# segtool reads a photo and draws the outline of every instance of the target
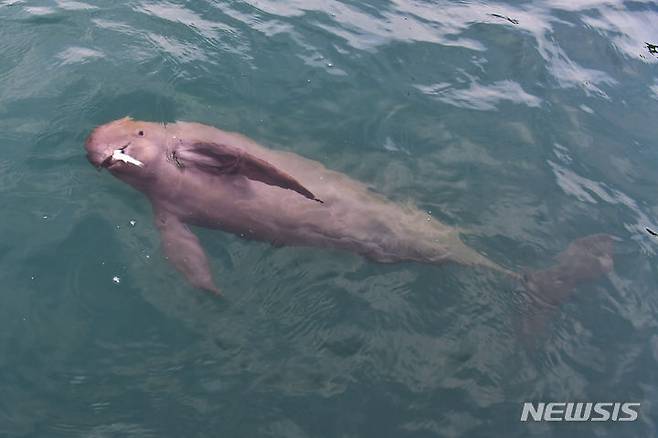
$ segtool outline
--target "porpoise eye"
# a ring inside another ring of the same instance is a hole
[[[144,131],[140,130],[138,133],[139,136],[144,136]]]

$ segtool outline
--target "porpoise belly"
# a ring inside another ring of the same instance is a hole
[[[480,265],[502,271],[506,271],[464,244],[459,237],[459,230],[441,223],[415,207],[397,204],[370,190],[366,185],[343,174],[326,168],[320,163],[289,152],[269,149],[244,136],[197,124],[178,122],[175,127],[177,133],[193,132],[199,140],[227,144],[244,150],[294,177],[324,203],[320,203],[304,197],[294,191],[252,180],[238,175],[186,177],[183,171],[178,194],[172,195],[170,205],[185,222],[204,227],[220,229],[251,239],[268,241],[278,245],[312,246],[342,249],[358,253],[380,262],[415,261],[438,264],[448,261],[469,265]]]
[[[457,229],[443,224],[416,208],[396,204],[375,193],[371,193],[363,186],[342,176],[338,179],[327,178],[329,183],[312,188],[323,203],[308,199],[292,191],[235,176],[184,179],[166,209],[173,212],[186,223],[198,226],[223,230],[245,238],[270,242],[276,245],[324,247],[354,252],[380,262],[415,261],[436,264],[452,261],[469,265],[483,265],[501,271],[499,267],[462,243]]]

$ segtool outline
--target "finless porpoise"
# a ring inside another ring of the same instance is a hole
[[[388,263],[410,261],[440,265],[449,262],[491,269],[520,280],[531,290],[557,297],[564,295],[581,282],[594,279],[612,269],[612,237],[602,234],[589,236],[576,240],[559,257],[556,267],[532,273],[518,274],[494,262],[462,242],[461,229],[443,224],[417,208],[393,202],[344,174],[328,169],[320,163],[289,152],[269,149],[242,135],[198,123],[180,122],[167,124],[139,121],[127,117],[96,127],[85,142],[88,159],[95,167],[107,169],[111,174],[145,194],[151,202],[164,251],[169,261],[196,287],[218,293],[206,254],[188,225],[219,229],[251,239],[267,241],[277,245],[324,247],[355,252],[377,262]]]

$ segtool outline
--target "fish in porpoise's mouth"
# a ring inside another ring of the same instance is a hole
[[[118,149],[113,152],[111,158],[116,161],[121,161],[141,167],[145,166],[142,162],[129,155],[124,153],[122,149]]]
[[[100,167],[106,168],[115,162],[120,161],[140,167],[144,167],[144,163],[129,155],[124,152],[124,151],[128,145],[124,146],[124,147],[114,150],[112,155],[108,156],[101,164]]]

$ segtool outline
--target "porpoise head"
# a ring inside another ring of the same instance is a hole
[[[165,155],[162,147],[165,136],[163,126],[156,123],[137,121],[127,117],[100,126],[94,129],[85,142],[88,160],[99,169],[105,168],[119,178],[128,179],[132,176],[145,177],[154,163]]]
[[[85,142],[88,160],[99,169],[106,168],[116,177],[143,191],[153,187],[160,174],[160,182],[167,179],[162,175],[172,175],[172,172],[211,176],[235,176],[294,191],[307,198],[322,203],[324,203],[298,181],[283,170],[238,146],[233,145],[224,141],[198,137],[195,133],[188,130],[177,136],[171,136],[167,126],[160,123],[137,121],[127,117],[100,126],[93,130]]]

